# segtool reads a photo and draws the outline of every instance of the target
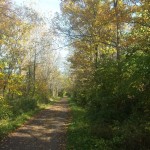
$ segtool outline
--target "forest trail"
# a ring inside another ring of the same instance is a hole
[[[66,99],[62,99],[61,101],[56,102],[51,106],[47,109],[40,112],[37,116],[33,117],[34,118],[30,120],[24,125],[11,134],[4,140],[0,143],[0,150],[65,150],[66,148],[66,131],[69,118],[69,108],[68,103]]]

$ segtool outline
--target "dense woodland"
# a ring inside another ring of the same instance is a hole
[[[88,131],[90,130],[91,137],[95,137],[100,140],[97,143],[97,148],[91,147],[89,138],[86,142],[89,146],[84,149],[118,149],[143,150],[150,149],[149,140],[150,142],[150,1],[148,0],[63,0],[61,4],[62,15],[56,17],[57,22],[63,20],[59,26],[60,31],[57,33],[63,33],[70,41],[73,50],[71,50],[69,59],[70,63],[70,75],[71,85],[70,90],[72,98],[81,106],[88,110],[88,118],[90,118],[91,123]],[[78,133],[78,129],[74,135]],[[80,144],[75,145],[80,147]],[[84,136],[82,139],[86,139]]]
[[[0,0],[0,133],[2,134],[9,121],[25,112],[35,109],[40,103],[47,103],[51,97],[55,97],[67,90],[67,93],[77,105],[86,111],[86,115],[81,119],[85,120],[88,118],[87,124],[84,124],[78,127],[84,130],[84,125],[86,125],[88,133],[90,134],[91,139],[84,137],[78,137],[79,141],[84,141],[89,146],[84,149],[113,150],[146,150],[150,149],[150,51],[150,0],[62,0],[60,5],[61,9],[61,13],[55,15],[51,24],[47,24],[49,21],[41,16],[31,8],[15,6],[10,0]],[[68,59],[68,64],[70,68],[68,72],[67,78],[62,75],[58,66],[58,57],[54,50],[53,44],[56,36],[63,36],[70,52]],[[76,139],[72,144],[77,144],[79,150],[83,149]],[[77,129],[71,132],[79,133]]]
[[[62,92],[62,88],[64,83],[63,78],[58,67],[59,62],[58,61],[59,56],[54,49],[55,49],[54,45],[52,44],[56,37],[50,27],[50,20],[41,16],[34,10],[30,8],[23,6],[18,6],[14,4],[9,0],[0,0],[0,136],[4,134],[6,129],[12,128],[13,125],[9,123],[24,113],[31,111],[37,108],[39,104],[48,103],[51,98],[58,97],[58,93]]]

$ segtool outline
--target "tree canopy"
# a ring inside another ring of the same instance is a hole
[[[71,62],[71,68],[70,75],[72,82],[70,89],[72,96],[77,103],[89,109],[96,122],[92,125],[97,129],[96,134],[101,138],[103,138],[107,141],[107,134],[112,134],[111,140],[115,141],[112,149],[116,149],[121,142],[121,149],[148,149],[149,147],[150,132],[149,128],[150,118],[150,51],[150,29],[149,22],[150,20],[149,15],[150,2],[147,0],[134,1],[126,0],[63,0],[61,4],[62,15],[66,20],[69,31],[65,30],[65,33],[68,33],[68,37],[73,44],[72,45],[73,49],[70,55],[69,61]],[[104,124],[107,131],[108,128],[109,133],[105,133],[104,137],[101,134],[101,129]],[[60,27],[61,31],[64,32],[64,28],[61,24]]]

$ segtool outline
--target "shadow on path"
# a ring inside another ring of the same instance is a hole
[[[68,123],[69,113],[68,105],[67,100],[63,99],[62,100],[49,107],[49,109],[47,109],[41,112],[35,117],[6,138],[5,140],[0,143],[0,150],[65,150],[66,148],[66,128]]]

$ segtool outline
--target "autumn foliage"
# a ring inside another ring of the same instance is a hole
[[[0,3],[0,138],[6,131],[6,127],[8,126],[9,122],[13,122],[17,117],[22,115],[28,112],[33,111],[41,104],[49,103],[52,98],[58,97],[58,93],[62,91],[62,77],[58,68],[58,57],[53,50],[52,43],[54,36],[51,30],[46,23],[43,17],[34,10],[25,6],[18,6],[9,0],[1,0]]]
[[[147,0],[136,1],[120,0],[108,0],[104,1],[100,0],[64,0],[61,5],[62,15],[68,22],[68,32],[60,23],[60,28],[68,38],[72,44],[73,49],[70,55],[69,61],[71,62],[71,73],[70,77],[72,80],[70,91],[74,100],[89,111],[89,117],[91,117],[91,136],[94,135],[101,141],[103,138],[104,145],[108,145],[104,149],[125,149],[148,150],[150,147],[149,143],[150,139],[150,51],[149,47],[150,39],[150,2]]]

